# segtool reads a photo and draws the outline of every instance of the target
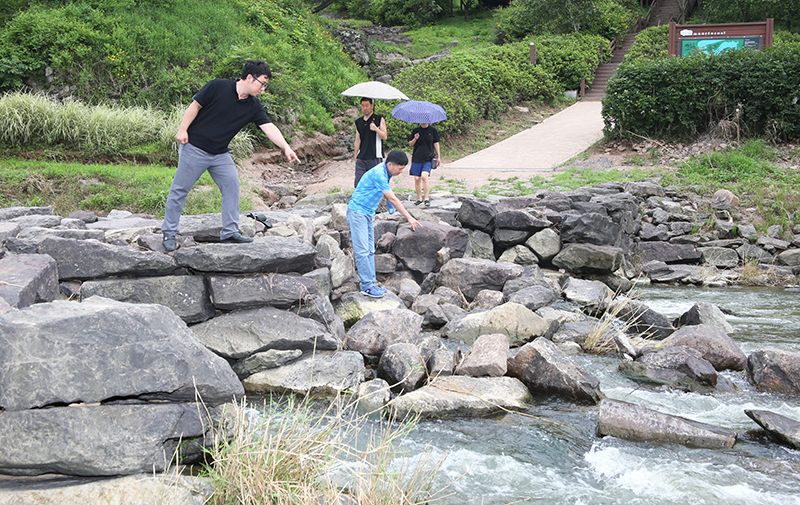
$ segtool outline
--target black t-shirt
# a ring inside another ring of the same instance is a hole
[[[440,142],[438,131],[434,126],[430,125],[424,128],[418,126],[412,130],[411,134],[408,139],[409,141],[413,140],[415,133],[421,134],[413,147],[412,162],[419,163],[430,161],[436,154],[434,144]]]
[[[229,151],[228,145],[233,138],[243,127],[252,122],[259,126],[271,122],[258,98],[253,96],[240,100],[236,88],[236,82],[228,79],[215,79],[210,81],[193,97],[202,107],[188,129],[188,142],[194,146],[205,151],[210,154],[221,154]]]
[[[355,125],[361,141],[358,154],[356,159],[381,159],[384,157],[383,148],[383,141],[377,133],[369,128],[369,124],[373,123],[378,127],[380,127],[383,116],[372,113],[368,120],[364,120],[363,116],[356,119]]]

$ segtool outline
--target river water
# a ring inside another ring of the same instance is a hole
[[[598,408],[550,398],[538,398],[526,412],[536,418],[510,414],[488,419],[461,419],[420,423],[407,446],[413,454],[431,443],[436,457],[449,450],[438,476],[441,485],[458,479],[449,490],[453,494],[439,503],[476,504],[540,503],[545,504],[800,504],[800,452],[770,442],[758,432],[759,427],[743,413],[745,409],[766,409],[800,421],[800,402],[795,398],[758,392],[749,384],[745,372],[723,372],[737,387],[736,392],[703,394],[642,387],[618,374],[616,358],[580,355],[576,358],[599,378],[605,396],[642,405],[656,410],[736,430],[745,434],[731,450],[692,449],[679,446],[634,442],[596,435]],[[678,316],[702,300],[720,306],[735,331],[732,336],[746,355],[765,346],[800,352],[800,292],[796,289],[733,288],[717,289],[649,286],[639,289],[638,299],[663,314]]]
[[[757,392],[748,381],[745,372],[722,372],[736,387],[734,392],[704,394],[640,386],[617,373],[618,358],[580,354],[575,358],[599,379],[603,393],[610,398],[635,403],[660,411],[736,430],[742,437],[731,450],[698,449],[597,437],[598,407],[550,397],[535,398],[525,415],[509,414],[486,418],[465,418],[420,422],[404,444],[406,464],[430,452],[431,461],[444,460],[437,475],[437,487],[449,486],[446,497],[432,503],[452,504],[501,504],[524,503],[559,504],[777,504],[800,504],[800,452],[770,442],[757,425],[744,414],[745,409],[766,409],[800,421],[799,398]],[[735,331],[731,336],[746,354],[768,346],[800,352],[800,291],[796,289],[734,288],[717,289],[647,286],[638,289],[637,298],[663,314],[677,317],[701,300],[720,306]]]

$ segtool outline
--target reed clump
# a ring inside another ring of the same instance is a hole
[[[414,423],[374,420],[358,415],[352,405],[343,405],[338,399],[323,409],[308,400],[299,400],[292,397],[265,402],[261,411],[238,404],[231,413],[233,421],[225,428],[216,428],[208,454],[210,462],[204,466],[202,475],[210,480],[215,489],[211,504],[288,504],[352,503],[380,505],[434,503],[441,498],[440,493],[433,490],[435,476],[443,460],[431,462],[430,451],[411,459],[403,454],[403,442],[414,428]]]

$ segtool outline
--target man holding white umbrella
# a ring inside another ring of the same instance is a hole
[[[367,97],[361,97],[361,109],[363,117],[355,120],[356,132],[354,148],[355,174],[354,187],[357,187],[360,179],[370,169],[383,162],[383,143],[388,137],[385,117],[373,113],[374,106],[372,98]]]

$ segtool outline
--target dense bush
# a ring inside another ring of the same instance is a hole
[[[0,29],[0,91],[20,89],[23,84],[50,92],[62,92],[93,105],[113,102],[131,106],[153,106],[168,109],[175,103],[187,104],[204,83],[214,77],[237,78],[246,59],[264,59],[278,72],[263,97],[269,113],[277,122],[332,133],[331,115],[345,104],[338,92],[363,79],[364,74],[323,26],[324,20],[310,14],[300,1],[282,0],[95,0],[84,2],[47,2],[32,5],[16,15]]]
[[[495,31],[497,42],[502,43],[515,40],[520,40],[532,34],[563,34],[579,32],[597,35],[612,39],[618,35],[624,36],[635,21],[639,3],[628,0],[512,0],[507,8],[499,10],[496,14],[496,26]]]
[[[447,0],[338,0],[337,4],[340,9],[345,11],[354,18],[367,20],[387,26],[418,26],[428,24],[439,19],[446,9],[449,13],[451,3]]]
[[[642,59],[649,60],[668,56],[668,51],[669,25],[665,24],[657,27],[650,27],[643,30],[635,35],[635,41],[625,56],[624,61],[626,63]]]
[[[600,63],[606,62],[611,57],[609,40],[600,36],[581,33],[558,36],[544,36],[528,37],[525,42],[535,42],[537,54],[537,63],[548,73],[552,75],[562,90],[579,88],[581,78],[586,78],[586,84],[591,85],[595,72]]]
[[[796,2],[783,0],[703,0],[701,10],[696,17],[699,23],[725,23],[762,22],[767,18],[774,18],[775,26],[789,30],[797,30],[800,26],[800,12]]]
[[[441,134],[463,133],[480,118],[495,119],[512,104],[524,100],[552,101],[562,90],[542,66],[531,66],[529,60],[529,50],[527,42],[498,47],[490,47],[469,55],[458,55],[426,63],[404,71],[392,82],[412,99],[427,100],[440,105],[447,111],[448,118],[446,122],[436,125]],[[390,134],[389,143],[392,147],[407,147],[405,133],[410,130],[410,126],[390,118],[389,130]],[[379,107],[389,107],[379,103],[375,111],[387,113]],[[404,132],[395,137],[392,132]]]
[[[745,50],[729,51],[715,57],[701,54],[682,58],[641,59],[622,66],[609,82],[603,102],[603,111],[606,133],[613,137],[630,137],[634,134],[667,139],[688,139],[713,127],[721,127],[735,131],[741,137],[764,137],[779,141],[790,141],[800,138],[800,49],[791,46],[761,51]]]

